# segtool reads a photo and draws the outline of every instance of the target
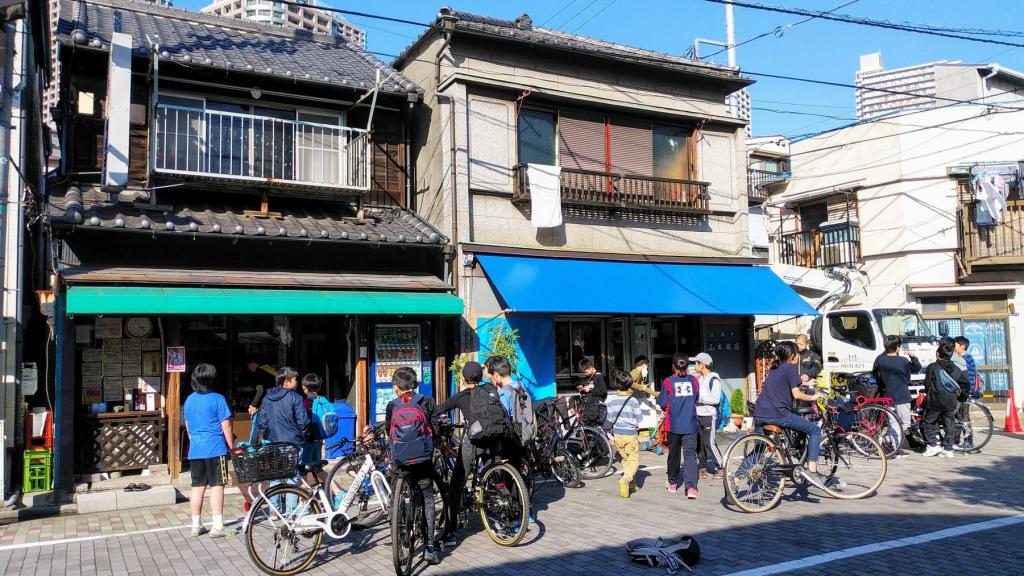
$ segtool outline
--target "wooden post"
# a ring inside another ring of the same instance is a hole
[[[367,358],[360,356],[357,360],[355,379],[356,393],[356,434],[361,434],[365,429],[367,424],[368,410],[368,404],[367,399],[370,393],[369,387],[368,362]]]
[[[169,373],[167,379],[167,429],[168,465],[172,480],[177,480],[180,470],[180,448],[179,444],[180,434],[180,373]]]
[[[435,383],[434,392],[435,399],[437,403],[443,402],[449,398],[449,377],[447,371],[446,358],[440,354],[435,360],[434,365],[434,379]]]

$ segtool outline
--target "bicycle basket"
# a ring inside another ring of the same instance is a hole
[[[855,402],[846,400],[839,398],[828,401],[828,408],[834,425],[844,430],[848,431],[852,429],[856,421]]]
[[[251,483],[296,477],[296,469],[300,455],[300,448],[296,445],[285,443],[272,443],[256,447],[249,447],[243,450],[237,450],[232,453],[232,464],[239,482],[246,483]]]

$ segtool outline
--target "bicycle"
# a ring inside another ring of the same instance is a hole
[[[364,464],[366,454],[371,457],[375,469],[383,475],[386,480],[390,478],[387,436],[383,422],[369,429],[352,442],[352,451],[338,459],[331,468],[325,483],[336,504],[340,503],[350,489]],[[368,528],[376,525],[389,517],[387,510],[391,504],[391,494],[378,492],[371,481],[371,477],[367,475],[358,487],[353,505],[357,511],[350,515],[354,529]]]
[[[396,473],[391,505],[391,518],[392,558],[397,576],[408,576],[412,573],[413,561],[416,555],[417,546],[422,546],[422,554],[426,554],[426,548],[429,539],[424,502],[422,496],[402,473]],[[434,484],[434,525],[432,529],[434,535],[443,534],[445,527],[445,509],[444,494],[435,479]]]
[[[459,522],[459,527],[465,525],[472,510],[478,513],[484,529],[493,542],[502,546],[511,547],[519,543],[525,535],[528,527],[529,505],[529,493],[522,475],[506,460],[487,450],[481,450],[477,458],[475,471],[464,492]],[[447,483],[451,481],[456,466],[461,466],[460,441],[455,438],[455,430],[464,429],[463,424],[435,423],[435,444],[438,454],[435,464],[440,478]]]
[[[568,489],[582,487],[581,474],[576,458],[566,448],[559,435],[556,427],[542,425],[538,422],[537,436],[525,447],[523,461],[524,471],[522,475],[527,485],[528,492],[532,498],[535,491],[538,478],[544,481],[555,480]]]
[[[773,509],[781,500],[787,480],[799,482],[807,462],[806,437],[800,433],[769,424],[761,426],[762,431],[742,436],[733,441],[724,455],[724,487],[730,501],[741,510],[748,513],[758,513]],[[817,461],[818,472],[827,479],[821,489],[831,497],[847,500],[860,499],[875,493],[884,481],[887,473],[887,461],[882,448],[873,438],[862,433],[849,431],[835,422],[834,414],[841,409],[833,400],[823,401],[814,404],[807,410],[808,414],[819,419],[822,427],[822,437],[819,457]]]
[[[586,426],[582,419],[582,401],[579,395],[566,397],[568,416],[562,419],[560,424],[561,440],[570,454],[576,458],[582,480],[598,479],[607,476],[612,466],[612,452],[607,433],[599,426]]]
[[[994,428],[994,421],[989,409],[972,393],[968,395],[967,399],[959,402],[954,415],[954,450],[965,454],[972,453],[978,453],[991,439]],[[923,429],[921,425],[923,421],[924,409],[920,400],[915,405],[913,425],[911,429],[910,439],[918,445],[927,445],[928,443],[923,434]]]
[[[356,500],[364,480],[368,478],[377,494],[390,496],[390,489],[384,475],[377,469],[370,454],[363,455],[363,462],[342,500],[336,504],[325,483],[316,480],[312,486],[305,481],[308,474],[317,479],[326,461],[297,465],[299,447],[289,444],[267,444],[254,449],[239,449],[232,452],[232,461],[240,481],[254,482],[249,488],[253,503],[242,524],[248,556],[260,570],[273,576],[290,576],[307,569],[320,549],[325,534],[333,539],[345,538],[353,527],[348,512]],[[298,474],[300,484],[281,484],[264,489],[265,481],[292,480]],[[382,497],[379,502],[382,514],[387,515],[388,510]],[[329,448],[344,446],[349,440],[343,440]]]

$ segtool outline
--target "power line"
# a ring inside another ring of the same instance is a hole
[[[794,27],[818,18],[817,16],[811,16],[794,23],[776,27],[772,30],[763,33],[743,41],[730,47],[723,48],[714,53],[703,58],[709,59],[730,49],[739,47],[750,43],[764,37],[774,34],[776,37],[781,38],[785,31]],[[852,0],[825,12],[827,14],[851,5],[860,0]]]
[[[733,0],[705,0],[703,1],[719,4],[732,4],[739,7],[772,12],[814,17],[820,19],[852,24],[950,38],[976,42],[1024,48],[1024,44],[1000,40],[974,37],[964,30],[960,29],[955,33],[944,31],[932,26],[893,23],[888,21],[863,18],[846,15],[831,15],[826,12],[751,3]],[[976,31],[970,33],[997,36],[1003,35],[996,31]]]
[[[570,1],[563,6],[563,7],[553,14],[540,24],[540,27],[542,27],[577,2],[579,0],[570,0]]]
[[[593,20],[613,5],[617,0],[610,0],[610,2],[601,9],[595,13],[583,23],[575,28],[572,32],[574,34],[584,27],[587,24]]]
[[[579,16],[588,9],[595,4],[599,0],[592,0],[588,4],[568,19],[564,21],[561,25],[555,27],[559,29],[564,29],[570,22]]]

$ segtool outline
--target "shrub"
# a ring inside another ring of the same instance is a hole
[[[733,415],[745,415],[746,409],[743,392],[740,388],[733,391],[730,397],[730,408]]]

